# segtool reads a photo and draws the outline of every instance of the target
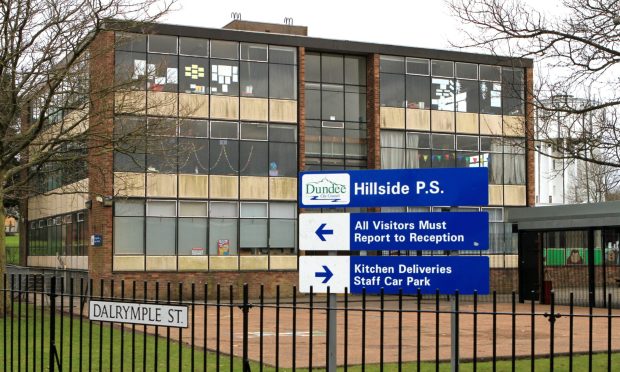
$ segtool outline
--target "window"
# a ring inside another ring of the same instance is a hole
[[[120,32],[115,33],[115,48],[117,51],[146,52],[147,39],[146,35]]]
[[[144,200],[128,200],[114,202],[114,209],[115,213],[114,222],[114,248],[115,254],[144,254]]]
[[[381,169],[400,169],[405,167],[405,132],[395,131],[388,131],[382,130],[380,139],[381,145]]]
[[[268,154],[268,143],[264,141],[240,141],[240,175],[245,176],[267,176],[268,174],[269,163]]]
[[[425,75],[429,75],[429,60],[425,59],[413,58],[406,58],[406,73],[408,74]]]
[[[147,157],[146,162],[147,172],[160,173],[177,173],[177,139],[174,137],[148,136],[147,151]]]
[[[380,74],[380,100],[381,106],[400,107],[404,107],[405,99],[405,80],[403,75],[385,74]]]
[[[237,240],[238,204],[235,202],[210,202],[210,209],[209,230],[209,254],[224,256],[237,254],[238,241]]]
[[[525,184],[525,143],[523,140],[513,139],[506,139],[504,143],[504,183],[507,184],[521,185]]]
[[[207,202],[191,201],[180,201],[179,206],[178,233],[178,255],[207,255],[207,236],[208,222],[207,218],[208,212],[208,206]]]
[[[502,88],[500,83],[481,81],[480,84],[480,113],[485,114],[502,115],[502,98],[501,96]]]
[[[269,142],[269,176],[297,177],[297,147],[296,143],[283,143]]]
[[[339,121],[344,121],[344,94],[342,85],[324,84],[322,86],[322,100],[321,104],[322,112],[321,118],[324,120]]]
[[[210,173],[217,175],[238,175],[239,171],[239,141],[228,139],[212,139],[210,142],[209,155]]]
[[[454,63],[450,61],[446,61],[432,60],[431,65],[432,76],[450,77],[454,77]]]
[[[177,36],[157,35],[148,35],[148,51],[151,53],[156,53],[177,54]]]
[[[116,61],[115,68],[115,83],[120,89],[137,90],[144,90],[146,87],[146,77],[147,73],[146,62],[146,53],[118,51],[115,54]]]
[[[310,53],[305,54],[305,77],[306,81],[319,82],[321,81],[321,59],[320,54]]]
[[[268,66],[266,63],[252,62],[240,62],[241,76],[241,88],[240,92],[241,96],[256,97],[261,97],[265,98],[268,97]]]
[[[450,111],[454,111],[455,89],[454,79],[445,79],[433,78],[431,85],[431,105],[432,109],[437,110]]]
[[[504,115],[524,115],[524,84],[523,69],[502,68],[502,96],[504,101],[503,110]]]
[[[209,122],[206,120],[182,119],[179,124],[179,136],[186,137],[194,137],[209,138]]]
[[[203,57],[208,57],[209,53],[209,41],[205,39],[193,38],[184,37],[180,37],[179,40],[180,55],[198,56]]]
[[[211,56],[214,58],[231,59],[235,60],[239,59],[239,42],[226,41],[212,40],[211,43]]]
[[[477,167],[481,166],[480,164],[479,145],[479,140],[477,136],[456,136],[457,146],[457,167]]]
[[[209,90],[209,60],[205,58],[189,57],[180,56],[181,73],[180,80],[180,87],[179,91],[184,93],[201,94],[207,94]]]
[[[406,135],[406,140],[407,149],[406,151],[407,159],[406,168],[427,168],[431,167],[430,134],[426,133],[408,132]]]
[[[466,63],[456,63],[456,76],[457,78],[474,80],[478,80],[478,65],[474,64]]]
[[[297,79],[296,66],[290,65],[269,64],[269,97],[277,99],[297,99]]]
[[[269,246],[272,254],[284,253],[289,254],[294,253],[296,246],[296,209],[294,203],[270,203],[269,238]]]
[[[154,91],[177,92],[178,78],[178,69],[177,58],[176,56],[153,54],[148,54],[147,75],[147,89]]]
[[[479,93],[478,88],[479,86],[478,81],[470,80],[456,80],[456,111],[461,112],[475,113],[479,113]]]
[[[239,94],[239,69],[237,61],[233,61],[217,59],[211,59],[211,80],[210,84],[211,90],[211,94],[219,95],[238,96]],[[214,41],[212,43],[213,46]]]
[[[273,46],[269,46],[269,63],[288,64],[293,65],[297,64],[296,52],[296,48],[292,47],[276,46],[271,45]]]
[[[178,171],[182,174],[209,174],[209,140],[202,138],[179,138],[178,143]]]
[[[351,56],[345,56],[344,59],[345,84],[352,85],[366,85],[366,62],[365,58],[361,57]]]
[[[114,159],[114,170],[124,172],[144,172],[145,168],[146,146],[145,139],[146,119],[137,117],[128,117],[116,116],[115,120],[114,135],[117,142],[115,146]]]
[[[390,56],[380,55],[380,73],[388,73],[403,74],[405,71],[404,58],[396,56]]]
[[[502,139],[499,137],[492,137],[480,136],[480,150],[481,152],[479,162],[481,166],[489,168],[489,184],[502,184],[503,170]]]
[[[430,109],[430,79],[428,76],[408,75],[406,77],[406,96],[407,108],[416,109]]]
[[[240,43],[240,54],[241,52],[240,58],[241,60],[267,62],[267,58],[268,54],[267,50],[267,45],[262,44],[258,44]]]
[[[335,55],[323,54],[321,60],[321,81],[325,83],[340,84],[344,84],[344,57],[341,55]]]
[[[239,126],[239,122],[211,121],[211,138],[222,139],[238,139],[239,135],[238,130]]]

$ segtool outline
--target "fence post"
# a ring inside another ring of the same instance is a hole
[[[56,277],[52,275],[50,283],[50,290],[49,294],[50,300],[50,313],[49,332],[50,336],[49,359],[49,371],[54,372],[56,363],[61,371],[60,362],[58,356],[56,348],[55,337],[55,312],[56,290]]]
[[[248,284],[244,282],[243,291],[243,304],[242,308],[243,314],[243,372],[250,372],[248,344],[249,320],[249,311],[251,307],[249,303],[249,295]]]

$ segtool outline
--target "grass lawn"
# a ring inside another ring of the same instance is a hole
[[[102,327],[94,321],[91,329],[88,322],[74,318],[72,331],[70,316],[56,316],[57,351],[60,355],[62,349],[62,369],[68,372],[71,363],[72,370],[88,369],[101,370],[115,370],[136,368],[140,370],[152,369],[167,370],[179,370],[179,360],[181,360],[181,370],[191,370],[191,347],[171,341],[168,349],[165,337],[159,337],[155,348],[156,337],[137,332],[133,336],[130,330],[122,330],[117,327],[111,328],[105,323]],[[49,362],[49,316],[45,316],[43,348],[41,346],[41,309],[37,308],[36,323],[36,336],[33,329],[34,319],[32,306],[22,305],[21,337],[18,343],[17,304],[15,308],[15,318],[0,319],[0,359],[4,359],[7,370],[18,370],[18,358],[21,367],[31,369],[34,363],[40,368],[42,362],[46,370]],[[607,354],[598,354],[593,356],[593,370],[607,370]],[[581,355],[573,357],[573,368],[577,371],[588,370],[588,357]],[[194,370],[204,370],[205,353],[197,348],[194,352]],[[568,357],[556,357],[554,366],[555,370],[568,370],[569,361]],[[217,370],[216,353],[206,352],[207,370]],[[230,371],[231,358],[225,355],[220,355],[219,370]],[[536,360],[536,371],[549,371],[549,360],[545,358]],[[517,360],[516,371],[530,371],[530,359]],[[511,371],[511,361],[498,361],[497,371]],[[493,367],[491,362],[478,362],[477,371],[492,371]],[[234,357],[232,361],[234,371],[243,371],[241,359]],[[434,363],[421,363],[421,371],[435,371],[436,367]],[[402,366],[402,371],[416,371],[416,363],[407,363]],[[459,371],[473,371],[473,363],[462,363]],[[398,371],[398,364],[385,364],[383,371]],[[613,354],[612,367],[620,365],[620,354]],[[378,365],[366,365],[366,371],[372,372],[381,370]],[[450,363],[442,363],[439,367],[439,371],[450,371]],[[259,371],[259,364],[251,362],[251,371]],[[61,319],[63,318],[63,341],[60,345]],[[348,371],[362,371],[360,366],[348,367]],[[71,349],[69,334],[73,332],[73,344]],[[274,368],[264,367],[263,371],[272,372]],[[82,327],[82,340],[80,348],[80,323]],[[313,369],[320,372],[325,369]],[[142,364],[146,359],[146,367]],[[28,332],[25,331],[28,322]],[[121,349],[124,355],[121,359]],[[283,371],[291,370],[279,368]],[[112,351],[112,362],[110,357]]]
[[[7,264],[19,264],[19,235],[18,234],[10,236],[6,236],[5,240],[7,260]]]

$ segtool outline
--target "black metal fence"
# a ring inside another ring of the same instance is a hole
[[[0,330],[0,357],[3,371],[146,370],[192,370],[232,371],[323,370],[335,361],[339,370],[381,371],[385,369],[411,371],[451,369],[483,370],[515,370],[607,371],[620,370],[620,311],[613,308],[617,301],[610,294],[605,308],[577,307],[571,294],[568,306],[557,305],[551,293],[551,305],[542,305],[534,301],[521,304],[515,292],[502,302],[494,292],[488,301],[480,301],[480,296],[440,295],[338,295],[336,302],[331,302],[326,294],[298,294],[296,288],[275,287],[275,296],[267,299],[265,287],[257,284],[240,288],[231,286],[143,281],[100,281],[69,279],[36,275],[9,275],[2,280]],[[188,327],[180,328],[89,320],[89,302],[96,301],[186,306]]]

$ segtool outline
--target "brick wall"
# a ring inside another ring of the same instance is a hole
[[[370,54],[367,58],[367,99],[366,103],[367,117],[368,149],[368,169],[380,169],[381,165],[380,152],[380,101],[379,58],[379,54]]]
[[[301,47],[298,50],[298,98],[297,100],[298,104],[298,170],[301,171],[305,169],[305,48]]]
[[[529,66],[526,70],[525,84],[526,82],[525,103],[526,135],[527,139],[526,169],[527,173],[526,177],[527,181],[527,193],[526,200],[527,206],[535,206],[535,200],[535,146],[534,142],[535,136],[535,124],[533,86],[533,68]]]

